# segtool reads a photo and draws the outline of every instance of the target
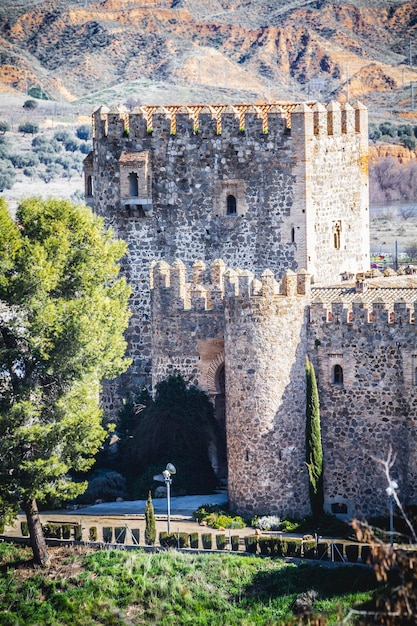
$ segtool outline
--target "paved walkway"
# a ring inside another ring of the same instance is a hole
[[[144,515],[145,512],[146,500],[137,500],[135,501],[108,502],[77,509],[77,515],[101,516],[134,515]],[[210,494],[206,495],[183,496],[170,498],[171,515],[186,518],[191,518],[194,511],[200,506],[206,504],[212,504],[221,505],[227,503],[227,494]],[[167,498],[155,498],[153,501],[154,512],[158,515],[167,515]],[[74,515],[74,511],[67,510],[62,512]]]

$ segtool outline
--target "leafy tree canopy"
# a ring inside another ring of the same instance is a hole
[[[210,445],[217,445],[219,434],[211,403],[206,394],[194,387],[188,388],[183,378],[176,374],[158,384],[154,400],[147,397],[143,400],[143,393],[139,403],[132,403],[132,410],[136,411],[135,407],[143,407],[140,411],[135,413],[136,426],[133,430],[132,438],[126,438],[121,447],[127,476],[137,477],[134,493],[134,497],[146,497],[150,488],[156,486],[152,479],[153,475],[163,471],[169,461],[178,469],[173,481],[173,492],[200,493],[210,493],[218,483],[209,456]],[[134,420],[128,422],[124,414],[124,424],[128,424],[131,433]]]
[[[35,199],[25,200],[18,208],[15,222],[11,218],[4,200],[0,200],[0,504],[3,513],[16,511],[18,504],[33,512],[36,508],[35,503],[51,497],[72,498],[86,488],[84,484],[72,483],[68,476],[70,470],[85,471],[93,464],[93,457],[107,433],[101,424],[101,412],[98,401],[100,379],[114,377],[126,369],[124,330],[128,322],[127,304],[129,292],[126,282],[118,277],[120,257],[125,253],[125,243],[113,239],[112,234],[104,230],[102,220],[85,207],[58,200]]]

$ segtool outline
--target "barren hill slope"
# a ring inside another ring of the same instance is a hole
[[[343,2],[326,0],[72,0],[3,0],[0,9],[0,82],[3,89],[25,91],[31,86],[39,86],[52,97],[63,97],[71,101],[82,98],[109,103],[130,98],[140,102],[157,102],[160,90],[166,103],[183,100],[193,101],[252,100],[316,97],[324,100],[332,98],[359,98],[367,103],[392,109],[410,109],[410,82],[417,81],[417,9],[415,1],[381,0]]]

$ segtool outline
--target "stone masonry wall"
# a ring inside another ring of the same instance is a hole
[[[245,515],[268,513],[286,516],[309,514],[308,481],[305,465],[305,393],[306,318],[308,294],[297,292],[297,276],[290,272],[285,275],[280,294],[274,284],[273,274],[265,272],[262,277],[262,295],[241,294],[227,299],[225,339],[226,391],[226,421],[228,460],[228,488],[230,505]]]
[[[189,270],[196,258],[208,263],[220,257],[230,266],[250,270],[258,275],[268,266],[278,279],[287,269],[313,268],[314,281],[333,279],[339,270],[332,263],[333,243],[329,229],[330,211],[335,209],[335,201],[329,202],[325,211],[321,202],[311,200],[313,182],[322,197],[331,175],[335,177],[334,189],[343,189],[337,195],[338,210],[345,223],[343,228],[350,232],[349,249],[338,250],[340,264],[356,271],[365,269],[369,257],[364,253],[361,259],[355,240],[367,209],[362,198],[358,199],[353,179],[356,171],[358,182],[360,177],[361,146],[368,132],[359,107],[348,111],[328,109],[327,128],[315,124],[318,113],[312,105],[266,105],[262,107],[239,105],[231,107],[143,107],[130,113],[122,106],[110,111],[102,106],[94,114],[93,177],[94,207],[128,244],[129,254],[122,267],[132,287],[132,316],[127,338],[129,355],[133,357],[133,367],[124,379],[134,386],[150,382],[152,369],[149,277],[148,268],[153,260],[163,259],[169,263],[180,257]],[[128,173],[135,170],[135,154],[142,164],[146,161],[147,180],[151,186],[144,208],[137,205],[138,199],[126,197]],[[233,195],[237,200],[236,215],[226,215],[227,195]],[[344,114],[357,122],[340,127],[340,133],[334,132]],[[350,170],[348,185],[343,182],[348,162]],[[327,153],[328,166],[321,177],[320,172]],[[325,234],[317,245],[315,236],[316,230]],[[351,210],[354,193],[356,199],[355,212]],[[327,259],[323,265],[318,262],[320,255]]]
[[[408,306],[402,301],[388,308],[388,303],[376,302],[372,305],[366,305],[358,299],[350,306],[335,302],[330,309],[318,303],[312,305],[309,329],[309,355],[315,366],[318,382],[321,407],[322,433],[324,456],[326,501],[329,506],[332,502],[346,504],[348,516],[383,514],[387,512],[386,479],[376,459],[387,457],[390,446],[397,457],[393,472],[400,486],[399,496],[403,503],[417,503],[417,393],[416,378],[417,350],[414,324],[410,320],[414,317],[416,305]],[[337,364],[343,368],[343,383],[334,383],[333,368]]]

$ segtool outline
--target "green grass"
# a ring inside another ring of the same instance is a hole
[[[30,551],[0,543],[0,625],[5,626],[35,625],[54,626],[77,626],[142,624],[206,626],[221,624],[229,626],[270,625],[290,622],[292,615],[291,607],[297,595],[308,589],[318,591],[314,610],[326,614],[329,624],[336,624],[339,612],[345,615],[354,603],[368,601],[377,587],[372,571],[364,567],[326,568],[318,566],[286,564],[282,561],[264,558],[235,555],[203,554],[192,555],[174,551],[149,553],[142,551],[106,550],[86,553],[67,550],[49,571],[30,569]]]

